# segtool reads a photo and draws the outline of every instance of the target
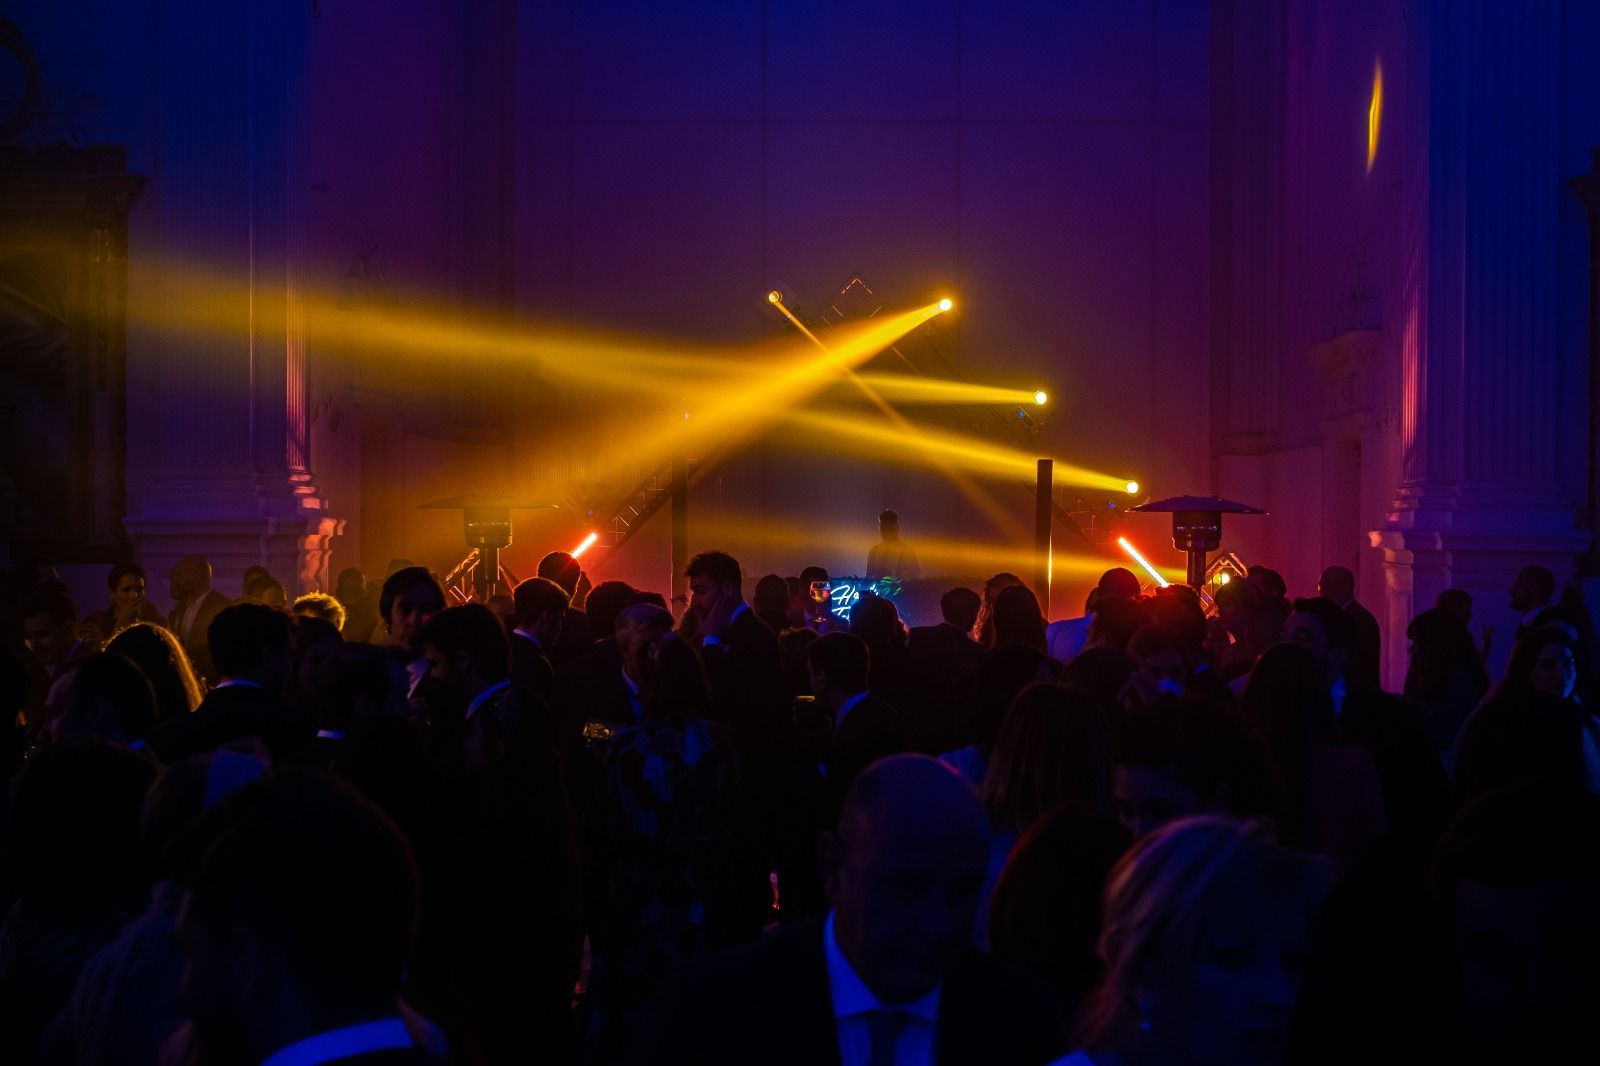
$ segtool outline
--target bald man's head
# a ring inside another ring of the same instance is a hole
[[[825,886],[834,910],[834,933],[844,954],[863,981],[885,1003],[907,1003],[931,992],[956,963],[970,940],[987,865],[989,828],[981,803],[966,782],[939,761],[920,755],[898,755],[878,761],[857,777],[848,794],[836,833],[826,840],[823,865]]]

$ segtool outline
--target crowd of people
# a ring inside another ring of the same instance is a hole
[[[663,594],[588,578],[572,555],[553,552],[509,594],[453,606],[433,572],[395,559],[381,584],[346,569],[332,592],[289,596],[282,581],[255,567],[234,599],[215,589],[206,559],[186,557],[169,571],[172,611],[155,610],[140,566],[111,566],[105,605],[82,615],[48,563],[13,566],[0,593],[0,714],[0,1061],[19,1064],[640,1063],[1038,1064],[1117,1066],[1422,1063],[1443,1066],[1586,1058],[1600,966],[1600,732],[1594,631],[1579,599],[1538,566],[1515,575],[1510,598],[1522,618],[1504,677],[1491,679],[1467,594],[1452,589],[1411,621],[1403,692],[1381,689],[1381,631],[1340,566],[1299,599],[1266,567],[1221,586],[1209,611],[1188,587],[1145,589],[1129,570],[1107,570],[1078,618],[1047,621],[1032,590],[1011,573],[943,593],[939,623],[909,627],[891,599],[863,596],[845,622],[827,611],[823,568],[747,581],[736,559],[712,550],[688,564],[689,603],[677,618]]]

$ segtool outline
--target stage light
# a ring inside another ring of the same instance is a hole
[[[1222,572],[1217,575],[1216,581],[1218,585],[1225,585],[1231,582],[1231,575],[1226,572]]]
[[[590,532],[583,540],[572,552],[574,558],[580,557],[591,547],[597,542],[598,534],[594,532]]]
[[[953,301],[949,298],[942,298],[938,303],[938,310],[941,312],[947,312],[953,309]]]
[[[775,289],[768,292],[767,297],[768,303],[777,304],[782,301],[782,293],[778,290]]]
[[[1048,402],[1048,394],[1043,390],[1034,391],[1033,398],[1034,405],[1043,406]]]
[[[1127,554],[1149,574],[1159,587],[1166,588],[1170,584],[1150,562],[1129,543],[1126,537],[1118,537],[1118,544]]]
[[[1125,486],[1125,490],[1128,495],[1138,495],[1141,487],[1139,482],[1130,479]]]

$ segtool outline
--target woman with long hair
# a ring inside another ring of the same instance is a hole
[[[1111,872],[1106,889],[1100,946],[1105,971],[1083,1010],[1078,1036],[1084,1049],[1061,1061],[1069,1066],[1226,1066],[1275,1066],[1283,1060],[1303,973],[1312,916],[1324,893],[1325,877],[1313,861],[1277,845],[1259,824],[1206,815],[1175,822],[1137,842]]]
[[[1257,659],[1240,700],[1240,713],[1266,745],[1281,791],[1284,806],[1277,837],[1283,844],[1346,859],[1375,843],[1387,830],[1379,780],[1371,757],[1363,748],[1331,746],[1319,738],[1333,735],[1334,706],[1314,654],[1299,644],[1283,643],[1268,649]]]
[[[182,646],[174,634],[162,626],[146,622],[139,622],[122,629],[107,645],[105,651],[121,655],[137,665],[149,680],[155,695],[156,715],[154,728],[195,711],[205,693]]]

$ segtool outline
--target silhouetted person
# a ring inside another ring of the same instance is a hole
[[[1364,747],[1372,757],[1383,790],[1385,811],[1391,834],[1424,842],[1435,838],[1449,810],[1449,783],[1420,713],[1408,703],[1381,690],[1360,686],[1346,676],[1345,669],[1356,642],[1355,623],[1348,613],[1326,598],[1295,599],[1293,612],[1285,624],[1284,638],[1308,649],[1316,659],[1333,702],[1333,732],[1324,741]]]
[[[866,642],[853,634],[832,634],[818,639],[808,650],[807,659],[811,690],[819,708],[832,724],[833,732],[825,765],[827,792],[836,798],[832,813],[826,823],[831,825],[855,776],[878,759],[907,750],[905,726],[900,711],[872,692],[869,686],[871,656]]]
[[[1347,568],[1340,566],[1329,566],[1322,574],[1317,585],[1318,595],[1331,601],[1351,616],[1355,629],[1355,639],[1345,673],[1353,685],[1366,689],[1381,689],[1381,629],[1374,615],[1355,599],[1355,575]]]
[[[987,819],[968,786],[941,764],[923,755],[901,755],[879,762],[856,778],[835,833],[826,840],[823,867],[831,909],[825,921],[791,927],[739,952],[706,960],[686,971],[659,1002],[655,1026],[637,1048],[648,1062],[813,1064],[817,1063],[976,1062],[1043,1063],[1057,1050],[1046,994],[1020,983],[969,944],[988,848]]]
[[[1332,699],[1315,655],[1300,645],[1285,642],[1268,649],[1259,658],[1239,701],[1240,715],[1266,743],[1283,799],[1277,834],[1281,844],[1345,860],[1354,857],[1384,836],[1387,826],[1380,783],[1370,754],[1361,747],[1331,745],[1327,739],[1334,732]]]
[[[1481,658],[1465,623],[1459,615],[1445,608],[1436,607],[1415,616],[1406,629],[1410,644],[1410,660],[1403,691],[1406,698],[1418,706],[1424,716],[1432,742],[1449,767],[1449,758],[1464,723],[1488,691],[1488,678]]]
[[[156,708],[151,686],[140,669],[129,660],[117,654],[99,653],[75,661],[59,672],[52,684],[47,703],[44,737],[55,743],[98,739],[133,751],[144,748],[155,721]]]
[[[710,690],[694,650],[671,632],[671,615],[652,606],[638,605],[627,609],[630,632],[654,631],[654,638],[630,655],[643,695],[642,719],[622,727],[597,748],[602,764],[600,843],[592,857],[601,868],[603,887],[588,912],[593,961],[589,981],[588,1053],[594,1061],[608,1061],[629,1049],[644,1007],[676,969],[705,952],[733,944],[735,903],[729,892],[729,875],[739,841],[739,773],[733,738],[726,728],[705,720]],[[661,617],[640,619],[647,611]]]
[[[988,948],[995,959],[1049,986],[1057,994],[1056,1019],[1060,1033],[1070,1036],[1083,1003],[1102,975],[1102,965],[1098,953],[1103,892],[1108,875],[1131,842],[1130,833],[1111,815],[1097,807],[1071,803],[1056,807],[1037,818],[1014,847],[994,887],[988,910]]]
[[[622,581],[606,581],[592,588],[586,600],[585,615],[592,639],[589,647],[558,680],[557,700],[560,728],[564,737],[580,729],[584,721],[592,718],[616,723],[637,721],[638,717],[630,701],[630,692],[623,674],[623,660],[616,637],[618,619],[638,592]]]
[[[920,575],[919,563],[914,549],[900,538],[899,516],[894,510],[884,510],[879,516],[880,542],[871,549],[867,559],[865,576],[873,578],[893,577],[905,582],[916,580]]]
[[[1100,603],[1115,600],[1131,601],[1139,596],[1141,587],[1137,578],[1130,570],[1116,566],[1104,572],[1087,600],[1085,613],[1082,617],[1067,619],[1049,624],[1046,631],[1047,649],[1050,656],[1063,663],[1069,662],[1086,646],[1090,623]]]
[[[788,605],[790,597],[788,583],[778,574],[767,574],[758,581],[755,588],[752,605],[758,617],[777,635],[788,627]]]
[[[1454,1045],[1442,1050],[1441,1060],[1473,1066],[1514,1062],[1568,1062],[1592,1041],[1592,1005],[1600,995],[1600,971],[1592,964],[1600,945],[1600,799],[1586,789],[1543,782],[1492,793],[1465,808],[1451,823],[1440,844],[1434,866],[1435,906],[1447,924],[1452,1003],[1442,1035]]]
[[[994,575],[985,583],[982,600],[975,628],[975,638],[985,649],[992,648],[995,642],[994,625],[993,617],[996,599],[1005,588],[1023,586],[1022,580],[1015,574],[1008,572],[1001,572]]]
[[[401,662],[405,664],[408,677],[408,695],[428,672],[418,639],[422,627],[436,614],[445,609],[446,599],[443,587],[437,578],[424,567],[406,566],[392,572],[382,585],[378,607],[390,643]]]
[[[554,551],[541,558],[536,575],[551,580],[566,592],[569,602],[562,627],[554,642],[546,651],[558,673],[588,652],[593,639],[583,606],[590,591],[590,582],[577,559],[568,552]]]
[[[1083,693],[1048,683],[1035,683],[1018,694],[1007,713],[995,742],[980,794],[993,827],[988,875],[980,902],[979,923],[974,942],[981,947],[987,946],[986,917],[991,893],[1005,862],[1021,836],[1047,811],[1063,803],[1082,804],[1111,816],[1111,736],[1107,710]]]
[[[907,643],[908,676],[916,688],[921,720],[915,739],[917,750],[935,754],[958,747],[961,711],[975,698],[978,666],[983,649],[971,636],[982,601],[978,593],[962,586],[948,590],[939,600],[943,621],[937,625],[911,628]]]
[[[551,715],[555,703],[557,678],[552,653],[570,616],[569,596],[565,589],[547,578],[535,577],[520,581],[513,593],[516,623],[510,639],[511,680],[527,701],[542,707]]]
[[[178,637],[195,670],[206,683],[214,684],[218,679],[210,654],[208,635],[210,625],[220,611],[230,605],[230,599],[212,589],[212,566],[203,556],[189,555],[176,562],[169,573],[169,589],[173,605],[167,621],[168,628]]]
[[[345,609],[346,621],[343,632],[347,640],[359,642],[368,642],[372,640],[378,623],[378,611],[373,599],[373,590],[368,584],[364,574],[358,568],[348,567],[339,572],[334,596]]]
[[[64,592],[42,591],[32,595],[24,601],[21,610],[23,636],[27,646],[37,658],[52,679],[70,662],[98,650],[98,645],[80,640],[78,636],[77,613],[72,600]]]
[[[293,749],[310,738],[293,734],[282,708],[283,690],[291,671],[291,622],[286,612],[259,604],[245,603],[225,607],[211,623],[208,644],[219,680],[191,715],[166,723],[152,738],[152,745],[164,762],[171,763],[246,737],[257,737],[278,755]]]
[[[249,602],[262,604],[280,609],[288,609],[288,595],[285,586],[262,568],[254,568],[259,572],[247,575],[243,584],[240,602]]]
[[[506,638],[498,620],[482,605],[468,604],[439,613],[421,634],[437,686],[462,708],[461,724],[453,733],[442,728],[434,797],[417,844],[428,893],[424,900],[424,945],[417,978],[446,1019],[459,1019],[477,1039],[488,1062],[567,1061],[575,1039],[569,1007],[581,957],[580,882],[572,815],[567,804],[562,772],[544,725],[534,729],[532,709],[520,706],[523,695],[505,683]]]
[[[28,1046],[66,1001],[87,958],[114,937],[119,926],[144,906],[146,890],[139,845],[140,808],[156,773],[153,764],[140,754],[99,740],[46,746],[32,757],[13,787],[4,865],[6,878],[18,894],[0,929],[0,985],[13,995],[22,1015],[11,1022],[24,1028]],[[23,1034],[8,1031],[6,1041]]]
[[[863,595],[851,611],[849,632],[866,642],[872,661],[869,682],[873,694],[896,707],[904,715],[906,728],[920,736],[925,735],[927,725],[919,697],[921,688],[912,675],[908,652],[908,632],[893,601],[874,595]]]
[[[155,697],[155,727],[185,717],[199,706],[205,692],[175,635],[161,625],[141,622],[124,628],[106,646],[106,651],[125,657],[138,666],[150,683]]]
[[[82,623],[86,629],[92,629],[97,640],[104,642],[123,629],[138,622],[164,623],[165,619],[147,598],[147,579],[145,571],[139,566],[129,563],[117,563],[108,570],[107,585],[110,602],[108,607],[85,616]]]
[[[703,661],[712,687],[712,717],[734,727],[745,745],[759,747],[769,744],[777,731],[781,709],[781,678],[776,635],[756,617],[742,596],[742,574],[737,561],[723,552],[705,552],[693,558],[686,569]]]
[[[177,931],[188,961],[184,981],[189,1008],[191,1048],[207,1062],[262,1062],[277,1054],[292,1062],[422,1064],[430,1059],[416,1047],[397,996],[412,944],[418,905],[418,880],[409,844],[374,806],[331,778],[291,772],[238,791],[215,814],[225,825],[202,859]]]
[[[1273,843],[1260,825],[1207,816],[1178,822],[1136,843],[1112,871],[1106,887],[1101,941],[1104,975],[1085,1007],[1078,1034],[1086,1049],[1063,1060],[1069,1066],[1111,1061],[1130,1064],[1227,1063],[1236,1066],[1275,1066],[1284,1060],[1302,982],[1313,917],[1325,891],[1325,877],[1312,862]]]
[[[1458,807],[1498,788],[1525,781],[1542,781],[1566,786],[1600,788],[1600,762],[1597,758],[1594,716],[1573,698],[1579,649],[1572,637],[1561,628],[1540,626],[1523,635],[1512,652],[1507,675],[1467,720],[1461,731],[1454,755],[1454,785]]]
[[[1540,613],[1550,605],[1556,590],[1556,580],[1550,570],[1540,566],[1527,566],[1519,570],[1509,590],[1510,608],[1521,617],[1514,636],[1519,640],[1533,627]]]
[[[1231,712],[1205,702],[1164,697],[1152,704],[1124,714],[1116,725],[1113,754],[1113,799],[1118,819],[1138,839],[1173,821],[1202,814],[1225,814],[1244,818],[1272,815],[1276,802],[1265,752]]]

